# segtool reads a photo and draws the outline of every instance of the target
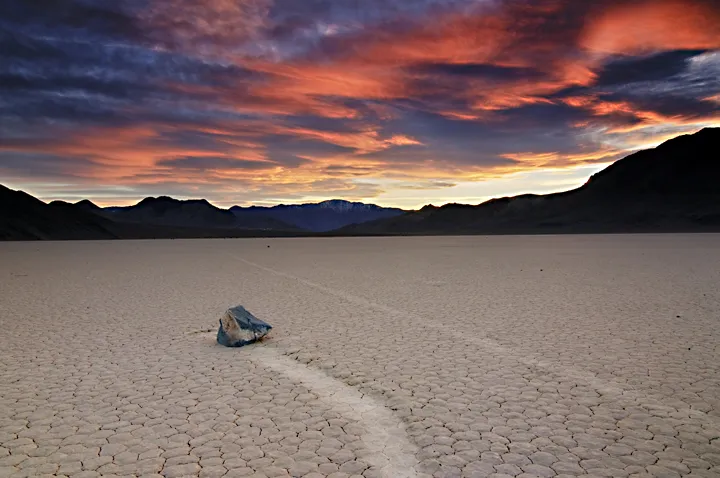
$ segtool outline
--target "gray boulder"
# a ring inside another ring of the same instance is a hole
[[[227,310],[225,314],[220,320],[220,325],[217,336],[218,343],[227,347],[239,347],[253,343],[265,336],[273,327],[257,318],[248,311],[243,306],[238,306]]]

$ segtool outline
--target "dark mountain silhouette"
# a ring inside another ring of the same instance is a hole
[[[97,213],[101,211],[101,210],[102,209],[91,201],[86,199],[75,203],[75,206],[91,212]]]
[[[150,197],[144,199],[136,205],[127,207],[115,207],[101,210],[104,216],[118,222],[122,222],[179,227],[187,227],[207,229],[219,228],[230,229],[237,228],[244,229],[279,230],[292,231],[298,228],[275,219],[260,215],[243,218],[239,218],[230,211],[218,208],[204,199],[196,200],[179,200],[164,196],[156,198]]]
[[[282,205],[271,207],[254,207],[243,208],[236,205],[229,210],[243,220],[254,217],[269,217],[308,231],[319,232],[331,231],[351,224],[355,224],[402,215],[405,211],[394,208],[386,208],[375,205],[341,200],[331,200],[313,204],[291,205]]]
[[[112,223],[108,220],[78,208],[71,204],[58,201],[47,204],[22,191],[12,190],[0,184],[0,201],[2,213],[0,213],[0,240],[70,239],[110,239],[118,237],[112,229]]]
[[[279,237],[302,234],[301,232],[288,230],[262,230],[246,229],[235,227],[194,227],[115,221],[108,218],[109,214],[89,201],[72,204],[62,201],[57,201],[47,204],[22,191],[15,191],[0,185],[0,240],[27,240],[114,239],[181,238],[254,237]]]
[[[452,204],[441,207],[427,206],[418,211],[409,213],[367,204],[335,201],[295,206],[235,208],[229,211],[218,208],[203,200],[181,201],[166,197],[148,198],[131,207],[101,208],[87,200],[74,204],[58,201],[47,204],[22,191],[15,191],[0,185],[0,240],[56,239],[171,238],[287,236],[310,235],[298,228],[306,228],[316,235],[367,235],[527,233],[720,231],[720,128],[709,128],[692,135],[681,136],[652,149],[630,155],[591,177],[583,187],[567,192],[547,195],[527,195],[495,199],[477,206]],[[352,224],[338,230],[323,233],[337,225]],[[363,222],[382,215],[393,217]]]
[[[543,233],[604,232],[720,231],[720,128],[709,128],[692,135],[680,136],[653,149],[638,152],[618,161],[590,178],[586,184],[572,191],[546,195],[523,195],[514,197],[494,199],[476,206],[452,204],[441,207],[426,206],[419,211],[388,219],[347,227],[335,232],[342,235]]]
[[[720,128],[706,128],[692,135],[684,135],[665,142],[656,148],[638,152],[618,161],[591,177],[582,189],[597,194],[602,194],[615,197],[631,195],[635,196],[648,194],[678,196],[720,193],[720,186],[717,175],[720,171]]]

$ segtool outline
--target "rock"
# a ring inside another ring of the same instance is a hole
[[[273,327],[254,316],[242,306],[238,306],[227,310],[220,322],[220,326],[218,330],[217,339],[218,343],[227,347],[239,347],[253,343],[265,336]]]

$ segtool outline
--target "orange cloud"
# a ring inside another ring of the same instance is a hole
[[[330,118],[354,118],[358,116],[357,110],[342,104],[338,99],[347,99],[384,100],[405,97],[403,78],[397,71],[379,68],[369,65],[364,66],[341,64],[317,65],[309,62],[289,64],[255,61],[242,63],[243,66],[268,75],[267,81],[247,86],[241,83],[234,88],[226,89],[220,99],[236,110],[278,115],[309,114]]]
[[[268,26],[268,13],[273,4],[273,0],[164,0],[159,2],[148,1],[144,3],[144,9],[139,12],[139,19],[151,35],[157,32],[168,47],[173,48],[181,47],[186,50],[206,55],[212,54],[220,56],[226,55],[228,49],[259,37],[263,29]]]
[[[709,2],[696,2],[676,0],[647,1],[622,3],[609,8],[592,21],[584,34],[581,44],[587,50],[601,54],[639,54],[662,50],[685,49],[713,49],[720,48],[720,9]]]
[[[421,97],[425,95],[451,94],[466,101],[476,113],[469,111],[440,111],[449,117],[467,119],[484,117],[484,112],[513,108],[529,104],[549,103],[544,97],[570,86],[588,86],[596,77],[593,70],[596,60],[558,53],[559,49],[571,49],[575,40],[574,36],[559,28],[553,29],[552,18],[564,8],[563,2],[556,1],[537,5],[488,7],[469,14],[450,13],[438,16],[430,23],[420,23],[398,29],[385,25],[353,35],[327,40],[338,53],[320,61],[314,59],[292,62],[282,62],[236,59],[243,67],[269,75],[268,81],[252,85],[239,96],[236,102],[239,109],[256,109],[276,114],[307,112],[333,118],[355,118],[358,113],[352,109],[324,100],[329,97],[369,100],[386,100]],[[519,78],[500,81],[479,77],[474,79],[466,78],[467,88],[451,93],[433,78],[418,85],[423,75],[407,70],[413,66],[433,63],[463,65],[483,64],[508,68],[531,68],[543,73],[544,78]],[[537,30],[544,32],[537,37]]]
[[[397,72],[370,65],[355,65],[351,68],[341,63],[334,65],[320,65],[305,63],[289,65],[281,64],[257,64],[253,66],[260,71],[274,75],[272,86],[275,91],[271,91],[269,86],[258,87],[252,91],[263,96],[277,94],[288,97],[305,96],[332,96],[348,98],[383,99],[398,97],[402,86],[399,80]]]
[[[708,98],[703,98],[703,101],[705,101],[718,104],[719,107],[720,105],[720,93],[717,94],[712,96],[706,97]]]
[[[356,132],[346,132],[342,133],[316,130],[308,128],[277,128],[277,132],[291,135],[296,137],[320,140],[329,143],[354,149],[356,154],[361,154],[385,150],[393,146],[422,145],[419,141],[405,135],[394,135],[387,138],[382,138],[379,132],[372,129]]]
[[[537,168],[549,169],[575,167],[585,164],[600,163],[608,163],[614,161],[621,152],[614,149],[602,149],[588,153],[568,154],[562,154],[557,152],[539,153],[526,152],[522,153],[514,153],[504,154],[503,157],[517,162],[517,164],[508,168],[500,168],[504,172],[518,172]]]
[[[586,21],[579,17],[573,20],[588,27],[575,30],[560,20],[570,7],[568,2],[558,0],[537,4],[492,4],[469,13],[449,13],[438,15],[432,22],[418,23],[396,28],[389,24],[350,35],[333,35],[326,40],[336,52],[319,61],[313,57],[299,61],[273,61],[235,57],[236,63],[248,69],[268,76],[262,81],[245,84],[240,80],[236,86],[211,92],[235,111],[276,115],[309,114],[330,118],[358,118],[360,114],[355,108],[332,99],[388,100],[450,94],[465,101],[469,108],[464,110],[449,110],[442,108],[437,112],[450,118],[466,120],[487,120],[492,112],[534,104],[551,103],[546,97],[571,86],[589,86],[594,82],[602,55],[617,53],[629,54],[661,49],[717,47],[720,43],[720,19],[716,10],[704,3],[669,0],[658,2],[643,1],[597,9],[588,9]],[[452,93],[431,78],[420,86],[417,73],[409,72],[410,66],[429,63],[450,64],[486,64],[500,67],[531,68],[543,73],[544,77],[506,79],[500,82],[480,77],[475,79],[465,78],[465,88]],[[230,8],[224,1],[212,2],[212,8],[222,14]],[[582,55],[573,49],[578,44],[593,55]]]

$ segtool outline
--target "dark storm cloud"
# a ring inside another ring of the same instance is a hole
[[[21,120],[28,128],[47,124],[57,121],[75,123],[78,127],[92,123],[98,123],[118,126],[134,120],[121,109],[117,103],[91,98],[84,92],[74,95],[37,94],[33,92],[20,92],[10,96],[9,90],[5,90],[7,95],[0,102],[3,107],[3,115],[9,118],[14,117]]]
[[[233,170],[237,169],[248,170],[257,170],[268,169],[278,166],[269,162],[227,157],[213,156],[186,156],[186,157],[163,159],[156,162],[157,166],[164,167],[168,167],[172,169],[211,170]]]
[[[11,26],[20,30],[34,30],[69,34],[74,33],[95,33],[102,36],[118,39],[131,39],[136,40],[144,38],[144,33],[132,8],[134,2],[129,2],[105,0],[4,0],[3,5],[2,24]]]
[[[298,150],[298,148],[291,148],[287,147],[283,148],[282,146],[271,144],[267,149],[267,157],[275,163],[288,168],[296,168],[304,164],[309,164],[309,160],[299,156],[294,152]],[[303,150],[303,154],[307,154],[307,152]]]
[[[720,105],[711,102],[699,100],[695,98],[689,97],[670,95],[629,95],[621,93],[603,94],[598,97],[604,101],[624,101],[633,105],[634,109],[641,111],[652,111],[668,117],[685,117],[687,118],[709,116],[720,111]]]
[[[680,72],[674,75],[660,79],[625,83],[602,88],[602,91],[611,91],[637,97],[654,98],[667,97],[679,97],[700,100],[717,95],[720,88],[718,80],[720,76],[720,50],[690,57],[686,62],[686,67]]]
[[[503,130],[508,131],[514,131],[518,128],[522,130],[527,129],[531,131],[544,129],[548,131],[548,139],[552,140],[552,131],[557,130],[568,132],[570,125],[586,120],[588,117],[586,112],[579,109],[560,102],[554,102],[552,103],[542,103],[526,105],[514,108],[510,108],[498,113],[498,122]],[[570,131],[571,136],[576,133]]]
[[[263,141],[267,144],[267,152],[272,159],[284,163],[279,158],[287,154],[291,154],[293,158],[298,153],[308,156],[317,156],[322,157],[344,155],[348,155],[355,152],[355,148],[336,144],[330,142],[298,136],[290,132],[283,134],[270,134],[263,137]]]
[[[451,119],[434,113],[416,112],[408,113],[387,127],[394,132],[423,138],[427,148],[400,148],[393,151],[391,161],[405,162],[422,161],[436,156],[435,150],[454,160],[448,162],[448,168],[463,166],[474,166],[497,167],[511,164],[510,160],[502,157],[503,153],[532,151],[541,152],[559,152],[566,153],[578,150],[580,141],[577,134],[567,127],[572,119],[582,115],[572,113],[572,108],[550,105],[546,107],[535,107],[521,108],[505,120],[503,124],[497,124],[491,129],[474,122]],[[522,119],[526,122],[521,126],[523,134],[517,135],[518,128],[513,122]],[[372,153],[362,156],[370,158],[382,158],[384,153]],[[530,114],[536,119],[531,121],[527,119]]]
[[[177,129],[179,130],[162,131],[152,138],[148,143],[158,147],[177,148],[192,150],[220,153],[225,153],[231,151],[233,147],[233,142],[237,138],[227,134],[211,133],[185,129]]]
[[[599,75],[596,83],[599,87],[646,81],[656,81],[665,79],[681,73],[687,69],[689,59],[707,52],[703,50],[680,50],[678,51],[666,52],[642,58],[624,58],[608,63]]]
[[[0,171],[10,177],[35,178],[47,180],[81,178],[87,173],[99,168],[99,164],[88,157],[59,155],[54,154],[0,151]]]
[[[337,25],[344,32],[363,29],[368,26],[385,23],[389,19],[403,18],[405,22],[414,22],[431,12],[437,14],[450,10],[469,10],[477,7],[466,0],[365,0],[361,2],[354,0],[308,0],[301,2],[294,0],[276,0],[268,12],[272,23],[271,32],[273,38],[286,39],[304,38],[310,41],[318,38],[311,33],[317,32],[320,25]]]
[[[63,49],[59,48],[53,43],[35,38],[26,34],[2,28],[0,31],[0,58],[5,62],[15,61],[34,62],[45,60],[61,59],[66,61],[72,58]]]
[[[159,94],[162,90],[159,86],[130,79],[100,74],[96,76],[85,74],[75,74],[71,72],[61,72],[52,76],[45,76],[16,69],[12,71],[0,72],[0,84],[5,91],[10,92],[23,93],[28,92],[57,94],[79,92],[89,95],[100,95],[111,98],[141,100],[152,94]]]
[[[173,103],[161,107],[166,110],[165,116],[181,120],[189,115],[177,106],[194,101],[217,100],[218,94],[215,90],[245,82],[255,81],[263,75],[236,65],[209,62],[180,54],[146,48],[140,45],[97,42],[89,36],[79,36],[68,39],[48,36],[34,36],[23,32],[6,30],[0,33],[0,95],[6,115],[19,115],[29,122],[50,119],[103,122],[109,125],[121,124],[128,118],[138,121],[161,118],[164,114],[156,107],[147,107],[160,102]]]

